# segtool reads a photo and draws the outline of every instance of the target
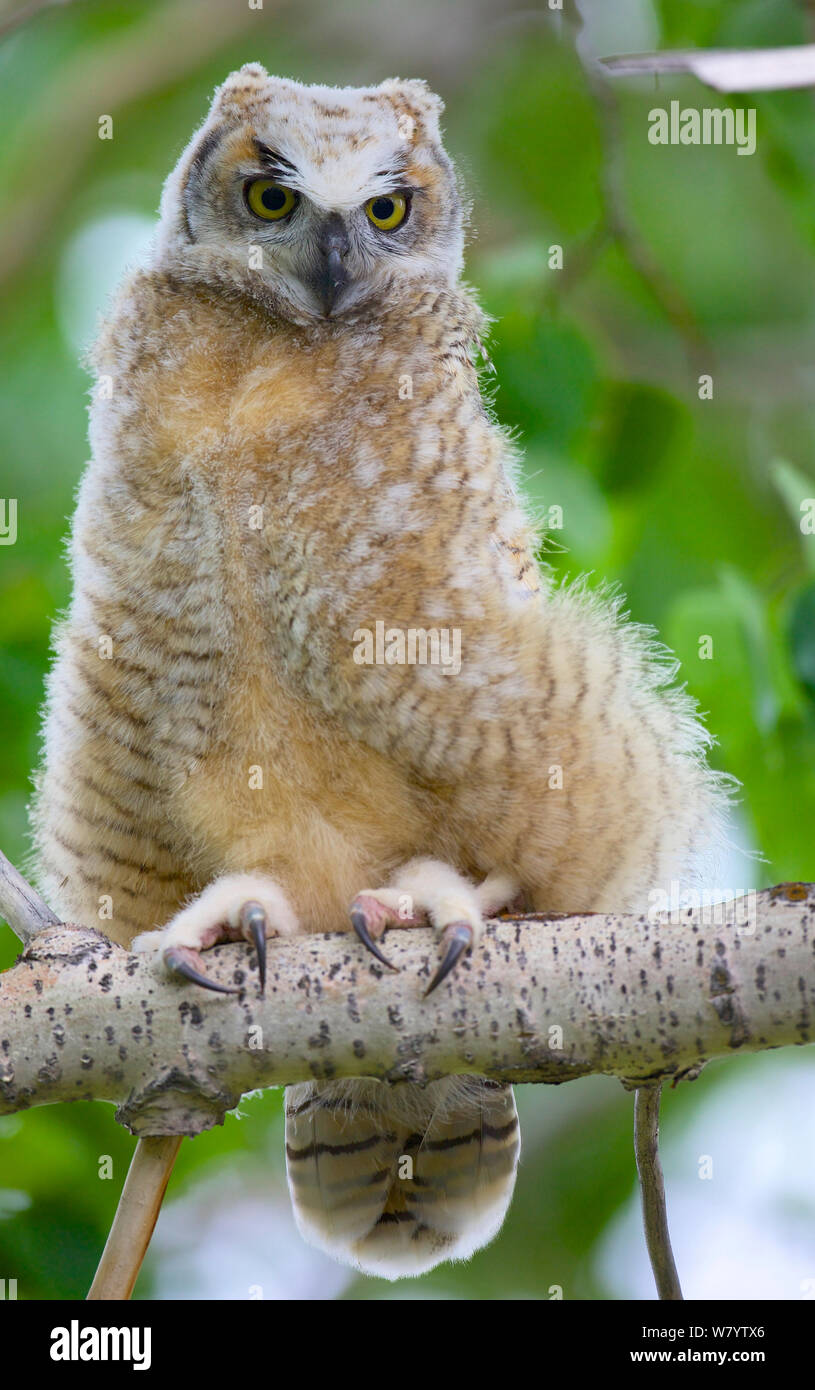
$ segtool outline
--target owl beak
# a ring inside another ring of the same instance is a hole
[[[349,277],[344,262],[350,248],[350,243],[345,225],[339,215],[333,213],[325,222],[318,246],[320,261],[319,267],[312,280],[313,289],[323,308],[325,317],[329,317],[340,295],[349,282]]]

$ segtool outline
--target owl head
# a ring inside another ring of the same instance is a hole
[[[188,146],[164,188],[157,250],[159,259],[189,277],[244,292],[281,316],[299,323],[343,319],[454,284],[461,271],[464,210],[453,167],[442,146],[438,119],[444,106],[423,81],[390,79],[371,89],[310,86],[269,75],[256,63],[232,73],[216,92],[209,115]]]

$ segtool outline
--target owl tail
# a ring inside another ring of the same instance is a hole
[[[449,1077],[424,1087],[365,1080],[303,1084],[286,1092],[286,1149],[289,1186],[298,1227],[305,1240],[367,1273],[391,1279],[422,1274],[444,1260],[464,1259],[491,1240],[500,1228],[512,1197],[520,1146],[519,1125],[511,1087],[476,1077]]]

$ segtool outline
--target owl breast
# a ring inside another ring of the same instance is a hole
[[[479,673],[481,647],[505,674],[518,659],[505,599],[516,580],[518,526],[501,464],[503,440],[484,413],[467,353],[468,302],[456,299],[392,320],[298,328],[149,276],[134,281],[125,315],[113,319],[99,348],[99,367],[115,381],[112,395],[95,402],[92,425],[94,460],[86,478],[75,529],[76,587],[70,627],[89,646],[101,630],[112,634],[115,657],[100,675],[92,716],[119,737],[128,776],[145,759],[162,799],[162,844],[182,861],[194,887],[224,872],[262,868],[288,889],[305,924],[328,930],[360,887],[430,847],[460,863],[463,853],[446,811],[456,777],[478,749],[467,734],[474,690],[433,664],[387,664],[377,655],[377,631],[464,633],[470,673]],[[360,631],[374,638],[373,660],[359,663]]]

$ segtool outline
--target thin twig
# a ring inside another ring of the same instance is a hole
[[[0,851],[0,913],[24,945],[28,945],[34,935],[48,927],[58,925],[61,921]]]
[[[718,92],[730,94],[742,94],[769,91],[785,91],[812,87],[815,82],[815,43],[771,48],[731,49],[700,49],[637,54],[622,54],[601,58],[598,66],[611,76],[668,73],[688,73]]]
[[[548,290],[548,297],[552,304],[556,306],[558,297],[563,299],[575,285],[581,283],[592,271],[599,258],[613,239],[605,218],[602,218],[582,241],[577,242],[570,250],[567,261],[557,277],[543,282],[554,287]]]
[[[142,1137],[137,1144],[106,1244],[87,1300],[126,1300],[130,1298],[152,1235],[166,1189],[182,1140],[182,1136]]]
[[[812,40],[815,40],[815,0],[798,0],[798,5],[804,11],[805,19],[806,31]]]
[[[601,187],[606,222],[611,238],[616,241],[637,275],[663,314],[673,326],[683,343],[691,370],[697,375],[703,370],[710,370],[710,348],[687,301],[641,236],[628,210],[623,167],[623,147],[618,99],[607,80],[594,69],[587,69],[587,79],[597,112],[604,152]]]
[[[681,1301],[683,1297],[671,1247],[668,1226],[663,1177],[658,1148],[658,1131],[661,1084],[637,1087],[634,1102],[634,1134],[636,1163],[640,1183],[643,1219],[646,1242],[659,1300]]]
[[[629,212],[625,181],[623,140],[618,99],[603,68],[592,59],[585,59],[581,53],[580,37],[584,26],[584,18],[575,0],[566,0],[563,11],[564,23],[571,36],[571,41],[582,62],[589,93],[594,104],[602,147],[602,166],[600,176],[600,194],[602,201],[602,222],[592,233],[588,241],[589,259],[585,268],[590,269],[598,251],[603,249],[606,240],[615,242],[662,313],[673,326],[684,346],[687,359],[694,376],[710,369],[710,348],[689,304],[643,238]]]

